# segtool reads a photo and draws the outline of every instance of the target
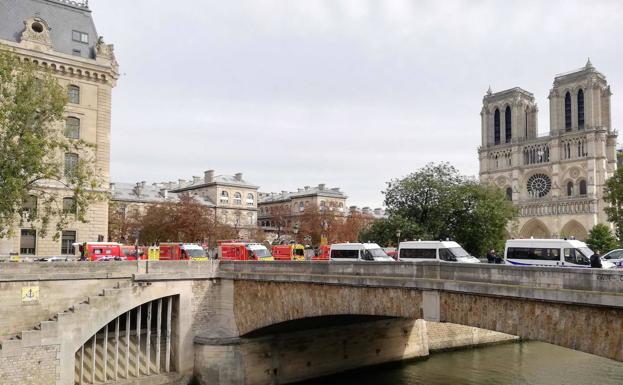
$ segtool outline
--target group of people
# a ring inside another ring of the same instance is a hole
[[[503,260],[501,256],[493,249],[491,249],[486,253],[487,262],[491,264],[502,264]]]

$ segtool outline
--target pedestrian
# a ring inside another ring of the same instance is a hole
[[[602,268],[601,257],[598,249],[590,258],[591,268]]]
[[[490,249],[487,253],[486,255],[487,261],[489,264],[493,264],[495,261],[495,251],[494,249]]]
[[[496,252],[494,254],[494,263],[497,264],[502,264],[503,262],[503,260],[501,256]]]

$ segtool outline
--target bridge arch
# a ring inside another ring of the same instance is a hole
[[[116,336],[117,322],[119,323],[119,331],[124,330],[130,316],[130,337],[130,348],[136,360],[140,360],[139,369],[144,377],[149,367],[146,362],[147,343],[145,339],[139,342],[140,336],[146,335],[148,328],[144,327],[147,317],[148,308],[151,308],[152,316],[151,323],[157,323],[157,308],[161,306],[161,337],[169,335],[170,353],[169,369],[178,371],[181,366],[181,346],[188,341],[182,341],[180,337],[189,326],[181,316],[179,309],[188,307],[189,298],[185,298],[184,287],[177,285],[162,285],[140,284],[125,288],[107,289],[99,296],[91,297],[84,303],[79,305],[70,316],[59,319],[59,336],[64,342],[61,346],[61,354],[65,359],[61,361],[61,384],[78,384],[107,383],[115,380],[109,373],[103,374],[106,366],[114,375],[114,356],[107,356],[116,349],[107,343]],[[90,360],[90,367],[83,364],[87,356]],[[140,331],[135,327],[141,323]],[[90,369],[87,378],[86,368]],[[157,329],[153,328],[155,335],[157,335]],[[125,377],[117,375],[120,380]],[[121,362],[118,357],[118,367]],[[170,316],[170,323],[166,324]],[[131,378],[137,373],[133,372]]]

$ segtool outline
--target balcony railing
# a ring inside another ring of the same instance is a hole
[[[555,200],[538,200],[516,204],[518,205],[520,217],[547,216],[582,214],[596,213],[596,199],[584,197],[575,197],[573,198],[559,198]]]

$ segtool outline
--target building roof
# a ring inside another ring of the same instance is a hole
[[[584,66],[580,68],[567,72],[555,75],[554,86],[559,85],[568,82],[572,82],[585,77],[590,74],[594,75],[601,80],[605,81],[606,77],[601,73],[595,69],[589,58]]]
[[[319,185],[314,187],[306,186],[303,188],[299,188],[298,191],[293,192],[283,191],[279,193],[260,193],[258,200],[258,204],[265,204],[290,201],[295,198],[299,198],[311,196],[321,196],[325,197],[346,199],[348,197],[338,188],[326,188],[324,184]]]
[[[86,0],[0,0],[0,39],[20,43],[21,35],[25,28],[24,21],[34,17],[38,17],[44,20],[50,28],[50,37],[54,51],[72,55],[74,50],[81,50],[81,57],[95,58],[95,47],[98,40],[98,35]],[[78,31],[88,34],[88,43],[73,41],[72,36],[72,31]]]
[[[198,177],[193,177],[193,180],[188,181],[180,179],[176,184],[176,186],[173,186],[174,182],[168,182],[171,187],[171,191],[176,192],[188,191],[200,188],[216,185],[223,185],[251,189],[257,189],[260,187],[249,182],[242,178],[242,174],[239,173],[235,175],[222,175],[210,176],[209,179]]]
[[[137,203],[153,203],[178,202],[179,200],[180,193],[171,192],[157,184],[148,185],[143,182],[136,183],[111,183],[111,187],[112,201],[130,202]],[[195,199],[210,207],[215,207],[215,204],[206,197],[195,196]]]
[[[513,88],[496,92],[492,92],[490,86],[484,98],[484,100],[488,102],[493,102],[506,99],[510,96],[518,94],[518,95],[522,95],[529,99],[534,99],[534,95],[528,91],[525,90],[520,87],[513,87]]]

